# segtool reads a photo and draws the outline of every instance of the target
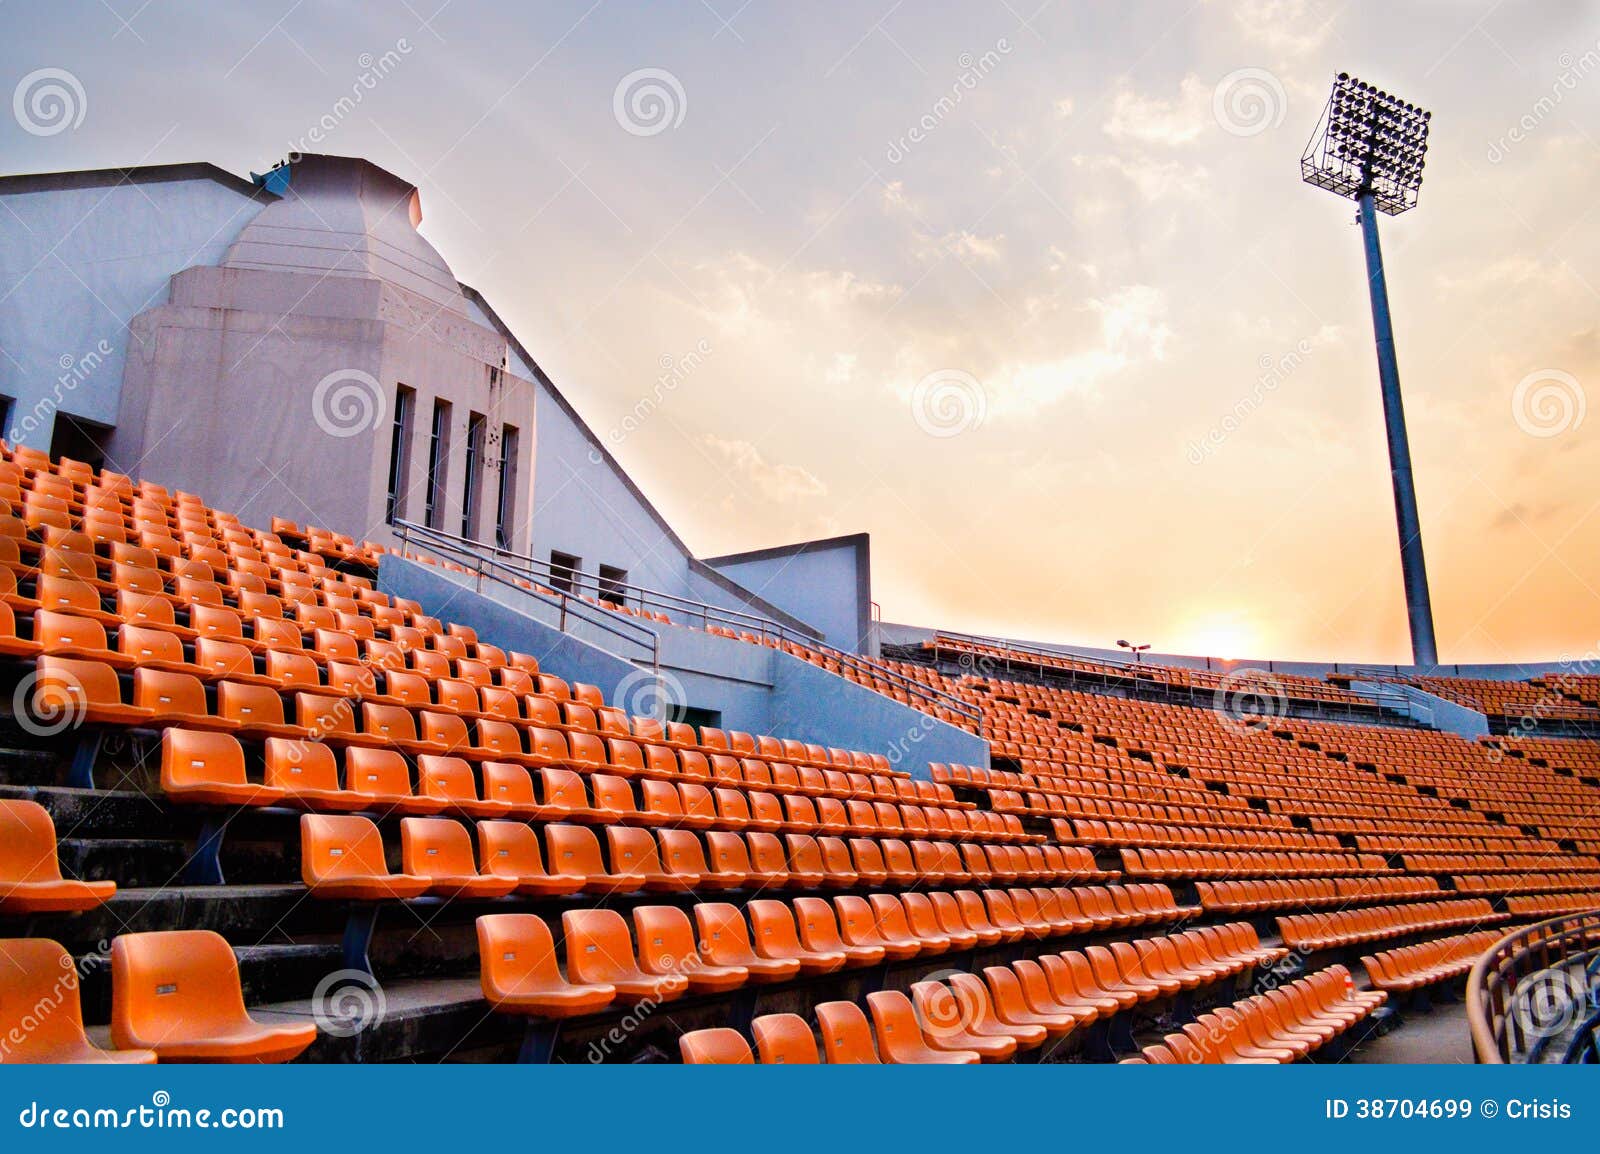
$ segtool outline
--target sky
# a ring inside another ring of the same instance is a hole
[[[1127,638],[1169,652],[1347,661],[1407,661],[1410,651],[1355,205],[1300,182],[1298,163],[1337,71],[1349,71],[1435,111],[1419,209],[1380,221],[1442,661],[1592,660],[1600,649],[1600,414],[1587,413],[1600,365],[1600,3],[1263,0],[1123,3],[708,0],[497,3],[451,0],[183,4],[161,0],[0,3],[0,87],[13,90],[13,117],[0,120],[0,172],[30,172],[206,160],[244,176],[299,150],[365,157],[420,186],[426,234],[462,280],[480,290],[696,553],[707,556],[844,533],[871,532],[874,594],[886,620],[1096,646]],[[44,68],[71,74],[74,124],[45,136],[17,129],[26,79]]]

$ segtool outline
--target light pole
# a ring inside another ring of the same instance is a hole
[[[1151,647],[1149,643],[1135,645],[1125,640],[1117,640],[1117,646],[1130,650],[1137,664],[1142,662],[1142,653]]]
[[[1402,574],[1415,663],[1424,667],[1438,664],[1429,590],[1376,214],[1397,215],[1417,205],[1432,114],[1345,73],[1338,74],[1327,105],[1300,162],[1304,181],[1356,202],[1362,232],[1402,564]]]

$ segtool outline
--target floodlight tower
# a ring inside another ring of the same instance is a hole
[[[1342,72],[1337,76],[1327,105],[1300,161],[1304,181],[1355,201],[1362,230],[1379,371],[1408,614],[1415,663],[1426,667],[1438,664],[1434,629],[1376,214],[1397,215],[1417,205],[1432,113]]]

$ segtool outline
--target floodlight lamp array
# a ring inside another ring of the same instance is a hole
[[[1340,73],[1335,80],[1330,97],[1301,161],[1303,180],[1353,200],[1370,191],[1379,210],[1392,216],[1416,206],[1427,150],[1431,113],[1346,73]]]

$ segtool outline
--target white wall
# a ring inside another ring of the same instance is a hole
[[[166,299],[168,281],[173,272],[193,264],[214,264],[262,204],[243,192],[206,178],[15,191],[18,181],[0,187],[0,391],[16,400],[3,435],[48,450],[56,410],[108,425],[117,421],[130,321],[141,311]]]

